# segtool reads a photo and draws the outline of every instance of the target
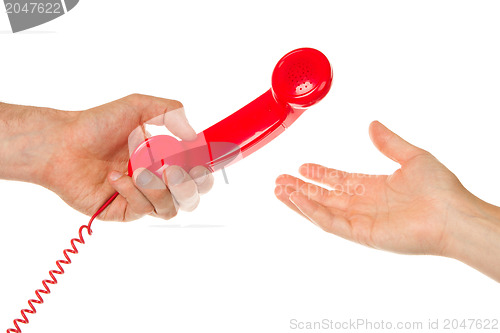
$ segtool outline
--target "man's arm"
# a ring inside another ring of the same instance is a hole
[[[173,218],[179,209],[190,211],[196,208],[200,199],[200,195],[209,191],[213,184],[213,177],[207,169],[199,166],[187,171],[177,166],[166,167],[162,180],[146,169],[137,170],[133,175],[126,175],[131,144],[141,143],[148,136],[143,124],[155,118],[155,124],[164,126],[181,139],[187,140],[195,138],[196,134],[187,121],[182,104],[177,101],[142,95],[134,94],[113,102],[81,112],[70,112],[51,109],[5,104],[0,104],[0,178],[30,182],[43,186],[53,191],[74,208],[88,215],[92,215],[115,191],[120,194],[99,218],[106,220],[131,221],[148,214],[165,219]]]
[[[43,185],[43,175],[53,151],[57,148],[58,141],[61,137],[65,126],[76,119],[78,112],[65,112],[53,109],[0,103],[0,179],[24,181]]]

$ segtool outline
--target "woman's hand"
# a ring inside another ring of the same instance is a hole
[[[401,168],[391,175],[378,176],[361,174],[352,174],[314,164],[306,164],[300,167],[300,174],[310,180],[329,186],[329,190],[288,175],[282,175],[277,178],[275,193],[278,198],[289,207],[305,217],[324,230],[342,237],[374,248],[409,254],[430,254],[454,257],[467,263],[500,280],[500,209],[482,201],[466,190],[454,174],[429,153],[408,143],[378,122],[373,122],[370,127],[370,136],[375,146],[385,155],[400,164]],[[467,253],[480,252],[473,258],[469,258]]]

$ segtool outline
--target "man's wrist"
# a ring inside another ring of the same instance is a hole
[[[70,113],[53,109],[0,103],[0,178],[3,179],[23,181],[42,184],[45,169],[50,166],[50,158],[58,148],[65,125],[74,117]]]

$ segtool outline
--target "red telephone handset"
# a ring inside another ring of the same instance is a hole
[[[256,99],[238,111],[200,133],[194,141],[179,141],[175,138],[167,135],[156,136],[149,138],[144,142],[132,153],[129,163],[129,176],[138,168],[146,168],[161,177],[162,172],[165,167],[171,165],[180,165],[187,171],[196,166],[201,165],[214,172],[245,157],[259,149],[279,135],[288,127],[309,107],[321,100],[330,91],[333,75],[332,68],[326,56],[319,51],[311,48],[301,48],[288,53],[277,63],[272,76],[272,88]]]

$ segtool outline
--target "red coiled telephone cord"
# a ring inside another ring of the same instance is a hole
[[[118,195],[118,193],[116,193],[107,200],[91,218],[87,225],[82,225],[79,229],[79,237],[71,240],[71,245],[72,249],[64,249],[63,254],[66,259],[56,261],[57,270],[50,270],[49,273],[51,279],[42,280],[43,287],[46,289],[37,289],[35,293],[38,299],[32,299],[28,300],[28,304],[31,309],[25,309],[21,310],[21,315],[23,319],[15,319],[13,322],[15,329],[13,328],[7,329],[7,333],[22,333],[21,329],[18,323],[27,324],[30,322],[29,321],[26,314],[35,314],[36,310],[33,303],[38,304],[44,303],[41,293],[47,295],[51,293],[48,284],[56,285],[58,282],[54,274],[63,275],[65,272],[61,264],[68,265],[72,263],[68,253],[75,254],[79,253],[74,242],[85,244],[83,236],[83,231],[85,228],[89,236],[92,235],[92,231],[91,227],[93,222],[98,215],[107,208]]]

